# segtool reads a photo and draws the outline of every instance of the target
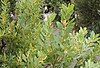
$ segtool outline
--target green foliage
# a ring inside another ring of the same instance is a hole
[[[62,21],[60,22],[56,22],[57,24],[57,28],[55,28],[51,27],[52,22],[54,19],[56,15],[55,13],[51,13],[53,14],[51,15],[46,23],[47,24],[42,24],[42,20],[40,19],[41,15],[41,5],[43,4],[43,0],[22,0],[16,3],[16,9],[15,11],[18,17],[18,19],[17,21],[13,20],[11,23],[9,20],[9,13],[6,6],[4,6],[4,10],[2,12],[0,16],[3,19],[0,19],[0,42],[0,48],[3,46],[1,41],[3,38],[6,42],[6,47],[3,48],[5,49],[0,49],[0,66],[2,68],[50,68],[62,68],[71,67],[69,68],[75,67],[79,68],[81,66],[85,67],[83,63],[87,61],[86,60],[90,59],[94,60],[94,57],[98,55],[100,55],[100,49],[99,51],[100,45],[100,40],[99,35],[94,33],[95,32],[91,32],[89,36],[87,38],[87,34],[88,32],[86,28],[80,28],[79,32],[75,33],[72,31],[74,23],[74,19],[71,19],[70,21],[70,17],[73,12],[74,5],[68,5],[68,8],[67,5],[62,4],[61,12],[62,16],[61,14]],[[89,63],[91,62],[87,62],[86,65]],[[7,4],[9,5],[8,1]],[[69,10],[66,10],[67,9]],[[99,61],[98,62],[99,64]],[[95,67],[95,64],[94,65]]]
[[[72,4],[73,5],[68,4],[68,8],[66,5],[62,4],[62,8],[61,13],[62,17],[61,15],[61,20],[67,20],[68,21],[73,13],[74,11],[74,5]]]
[[[50,4],[54,7],[56,6],[60,6],[62,4],[69,3],[69,1],[65,0],[45,0],[45,3]]]
[[[87,61],[89,62],[85,62],[85,66],[83,67],[80,68],[100,68],[100,63],[95,63],[90,60]]]

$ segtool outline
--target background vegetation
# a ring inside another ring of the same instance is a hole
[[[96,33],[100,33],[100,3],[99,5],[100,1],[100,0],[87,0],[89,1],[85,0],[75,0],[75,7],[76,5],[75,9],[78,17],[77,16],[77,21],[79,28],[81,26],[82,27],[86,27],[90,30],[94,30]]]

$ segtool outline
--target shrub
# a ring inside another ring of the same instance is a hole
[[[54,19],[56,15],[55,13],[52,13],[45,25],[42,24],[42,20],[40,19],[41,15],[41,9],[40,9],[43,2],[42,0],[22,0],[18,2],[17,1],[16,8],[15,12],[17,13],[18,20],[13,20],[11,23],[9,20],[9,13],[6,6],[4,6],[3,10],[0,16],[1,17],[0,22],[1,25],[0,26],[1,27],[0,32],[1,47],[3,46],[3,44],[2,40],[7,43],[5,45],[2,50],[1,48],[0,60],[0,66],[3,68],[45,68],[43,67],[48,68],[48,67],[55,68],[61,68],[71,67],[71,68],[76,66],[77,67],[84,66],[84,64],[83,63],[87,61],[85,60],[92,59],[92,61],[94,57],[100,54],[94,54],[96,53],[100,53],[100,49],[99,51],[100,45],[100,39],[98,36],[100,35],[93,33],[95,32],[91,32],[90,36],[87,37],[88,30],[87,32],[86,28],[80,28],[79,32],[75,33],[74,34],[72,30],[74,25],[74,19],[70,19],[70,17],[74,10],[74,5],[68,5],[68,8],[67,5],[62,4],[61,9],[61,18],[62,22],[55,22],[57,23],[57,27],[55,28],[51,27],[52,22]],[[9,5],[6,1],[5,3]]]

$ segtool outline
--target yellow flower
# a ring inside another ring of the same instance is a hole
[[[13,32],[14,28],[14,25],[15,21],[12,21],[10,24],[10,30],[9,28],[10,32]]]
[[[2,21],[3,27],[6,23],[7,18],[6,17],[3,13],[2,17]]]

